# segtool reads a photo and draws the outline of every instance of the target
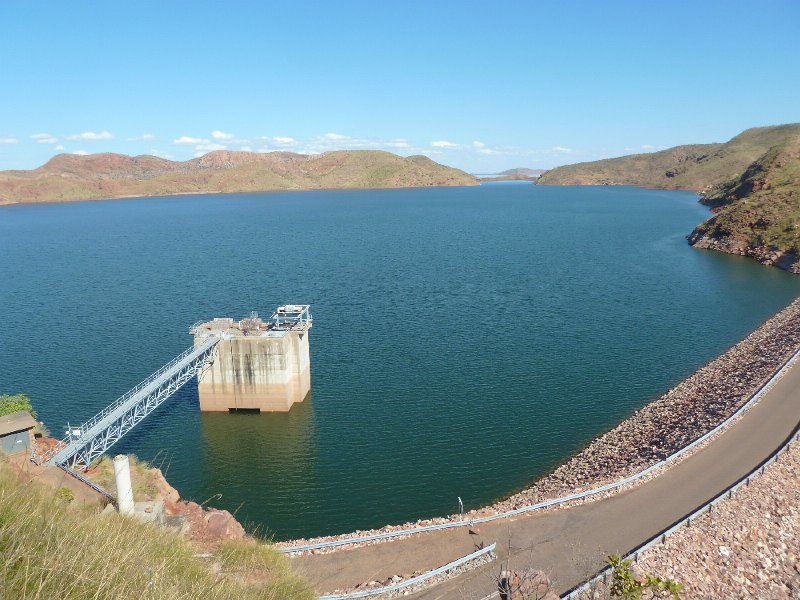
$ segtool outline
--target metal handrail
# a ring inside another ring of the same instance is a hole
[[[73,477],[77,479],[108,499],[117,508],[117,498],[112,494],[86,477],[83,476],[78,473],[64,464],[58,464],[57,466]]]
[[[494,551],[497,543],[492,543],[491,545],[464,556],[438,568],[401,582],[387,586],[363,591],[339,594],[321,596],[319,600],[347,600],[359,598],[364,598],[377,595],[400,590],[410,586],[412,586],[469,562],[486,554]]]
[[[638,560],[639,554],[659,543],[665,543],[668,537],[684,526],[691,525],[691,521],[721,502],[732,497],[734,492],[744,485],[748,485],[759,472],[763,474],[766,468],[774,462],[800,437],[800,422],[791,434],[783,444],[749,473],[727,488],[693,512],[637,547],[625,556],[624,560]],[[577,597],[581,593],[587,591],[601,580],[606,578],[612,572],[612,566],[607,566],[587,581],[573,588],[562,596],[562,600],[570,600]]]
[[[202,354],[207,351],[218,342],[218,338],[212,338],[200,346],[196,347],[190,347],[116,400],[79,427],[74,428],[70,426],[67,434],[62,441],[62,446],[51,449],[38,458],[39,464],[51,461],[56,455],[67,447],[76,445],[81,445],[93,428],[102,423],[102,421],[112,416],[122,408],[138,394],[157,384],[159,379],[168,372],[175,369],[195,354]],[[75,429],[79,431],[77,437],[72,434]],[[123,415],[128,409],[122,410]]]
[[[132,396],[151,384],[162,375],[195,351],[197,349],[192,346],[183,352],[178,356],[142,381],[80,426],[81,434],[86,433],[89,429],[132,397]]]
[[[752,396],[749,400],[721,423],[683,448],[662,460],[626,478],[585,491],[496,514],[477,518],[398,530],[356,537],[346,538],[291,547],[287,546],[278,548],[283,553],[300,552],[317,549],[328,548],[411,535],[444,530],[497,520],[551,507],[616,489],[633,482],[674,461],[712,436],[727,427],[743,413],[755,404],[785,373],[800,357],[799,348]]]

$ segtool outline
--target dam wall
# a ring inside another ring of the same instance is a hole
[[[211,336],[220,337],[213,361],[198,373],[198,388],[201,411],[230,411],[235,410],[288,411],[294,403],[301,402],[308,396],[311,387],[309,345],[310,315],[301,322],[297,313],[303,306],[288,305],[295,310],[290,321],[283,319],[287,314],[286,307],[280,307],[270,321],[263,321],[255,315],[237,322],[229,318],[216,319],[195,326],[192,331],[195,337],[195,346],[202,344]]]

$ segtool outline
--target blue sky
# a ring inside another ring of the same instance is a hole
[[[475,172],[491,172],[515,166],[546,167],[690,143],[724,141],[748,127],[800,121],[800,2],[793,0],[632,2],[504,2],[384,1],[315,2],[163,1],[109,2],[39,2],[2,0],[0,8],[0,168],[34,168],[59,152],[149,154],[184,160],[216,148],[316,152],[339,149],[384,149],[405,155],[423,153],[440,162]]]

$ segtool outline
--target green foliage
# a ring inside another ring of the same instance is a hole
[[[17,394],[15,395],[0,395],[0,416],[3,416],[15,413],[23,410],[27,411],[35,418],[38,416],[34,410],[28,397],[24,394]]]
[[[716,215],[696,228],[694,235],[737,243],[742,247],[765,249],[800,254],[800,134],[784,143],[774,147],[751,165],[740,175],[715,187],[706,196],[704,202],[719,209]]]
[[[75,498],[74,492],[70,489],[65,487],[60,487],[55,494],[56,498],[68,504],[72,502]]]
[[[98,507],[68,506],[59,495],[30,484],[22,484],[8,468],[0,462],[0,598],[58,598],[62,600],[105,599],[161,600],[194,600],[198,598],[223,598],[271,600],[310,600],[315,596],[310,586],[291,571],[285,558],[264,545],[253,542],[243,549],[234,544],[224,545],[217,554],[205,559],[197,556],[197,550],[178,534],[117,515],[101,515]],[[244,564],[237,566],[232,563],[233,558],[242,558]]]
[[[671,598],[675,600],[680,600],[680,594],[683,590],[682,585],[672,580],[660,578],[652,575],[648,575],[641,579],[637,579],[632,572],[632,564],[630,560],[622,560],[619,555],[611,555],[608,559],[609,564],[612,568],[612,582],[610,590],[612,597],[623,598],[627,600],[642,600],[646,598]]]

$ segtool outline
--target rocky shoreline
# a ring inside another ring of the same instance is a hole
[[[710,250],[752,258],[766,266],[773,266],[795,274],[800,274],[800,256],[791,252],[785,252],[777,248],[766,246],[755,246],[750,244],[745,240],[737,239],[730,237],[717,237],[704,233],[700,229],[701,225],[692,232],[687,238],[690,245],[696,248]]]
[[[466,514],[467,519],[493,515],[587,490],[622,479],[659,462],[713,429],[739,409],[800,347],[800,300],[796,300],[763,324],[747,337],[662,396],[644,407],[613,429],[599,437],[563,464],[522,491],[492,505]],[[459,514],[373,530],[283,542],[277,545],[291,552],[292,547],[363,536],[462,520]],[[328,552],[391,540],[382,540],[311,551],[315,553]],[[589,502],[609,494],[599,494],[577,502]]]
[[[654,574],[672,579],[682,584],[687,598],[760,598],[774,600],[800,597],[800,486],[800,446],[796,442],[748,486],[740,488],[734,495],[668,538],[664,544],[653,547],[640,554],[635,570],[642,574]]]

